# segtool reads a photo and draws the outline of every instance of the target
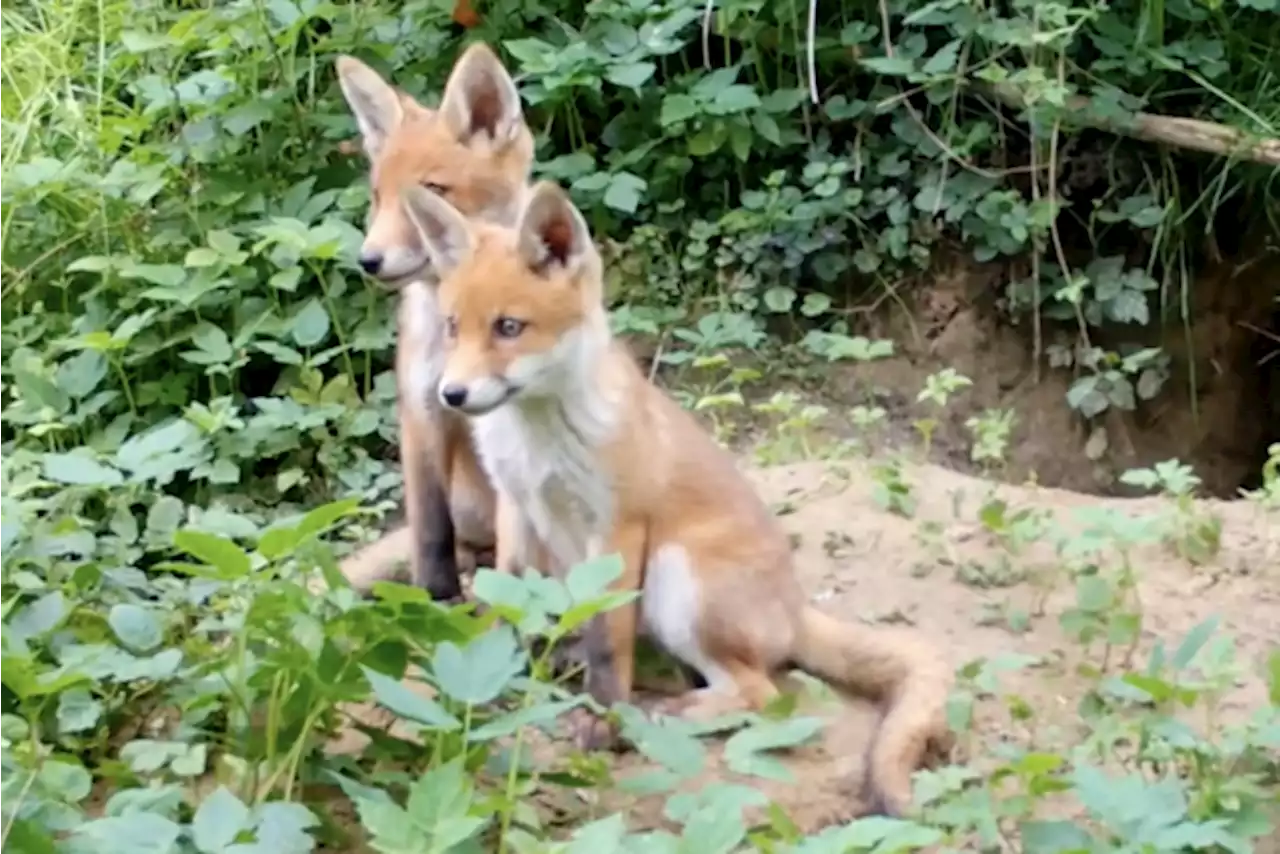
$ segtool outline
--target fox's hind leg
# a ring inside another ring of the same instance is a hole
[[[766,671],[743,664],[735,663],[721,666],[731,675],[732,683],[694,690],[678,696],[660,701],[651,708],[652,713],[683,718],[690,721],[705,722],[727,714],[746,711],[760,711],[778,695],[778,689]]]
[[[654,550],[647,567],[642,608],[649,632],[673,655],[702,676],[707,686],[659,702],[652,708],[655,712],[702,720],[737,711],[762,708],[779,692],[769,676],[769,662],[752,630],[753,618],[749,610],[734,614],[734,625],[724,626],[708,622],[707,616],[718,617],[723,611],[707,607],[708,591],[693,567],[689,550],[679,543],[668,543]]]

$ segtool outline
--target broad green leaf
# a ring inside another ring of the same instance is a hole
[[[647,188],[647,182],[640,178],[628,172],[620,172],[611,178],[603,200],[606,205],[613,209],[627,213],[633,213],[637,210],[643,194]]]
[[[107,488],[121,485],[124,477],[115,469],[96,461],[83,453],[71,452],[67,453],[44,454],[42,458],[44,475],[51,480],[70,485],[103,487]]]
[[[759,107],[762,102],[752,86],[744,84],[733,84],[718,92],[712,100],[713,110],[719,114],[725,114],[741,112]]]
[[[565,580],[565,584],[574,603],[583,603],[596,599],[605,593],[613,582],[621,578],[624,570],[624,561],[619,553],[615,552],[585,561],[571,568]]]
[[[420,695],[400,682],[361,664],[361,669],[368,680],[378,702],[399,716],[413,720],[432,728],[447,730],[461,729],[461,723],[442,706],[434,700]]]
[[[123,816],[131,813],[142,812],[157,814],[170,819],[176,818],[184,803],[184,792],[181,786],[177,784],[152,785],[142,787],[122,789],[112,794],[105,805],[104,814],[108,816]]]
[[[433,850],[428,835],[401,807],[390,801],[357,798],[355,802],[362,825],[373,837],[376,850],[390,854],[424,854]]]
[[[206,772],[208,745],[202,744],[181,744],[176,754],[172,759],[169,766],[170,770],[174,775],[182,777],[196,777]]]
[[[69,263],[67,267],[67,272],[103,272],[111,268],[113,262],[112,258],[104,256],[83,256]]]
[[[656,64],[646,61],[641,61],[614,65],[610,66],[606,74],[606,79],[618,86],[635,89],[640,87],[652,77],[656,69]]]
[[[488,703],[497,698],[512,679],[524,669],[527,657],[517,642],[514,630],[511,626],[503,624],[495,627],[463,646],[446,641],[438,645],[432,660],[432,671],[441,690],[457,701],[472,704]]]
[[[235,841],[239,834],[250,827],[250,809],[224,786],[220,786],[202,801],[193,818],[191,828],[192,839],[197,849],[205,854],[220,854]]]
[[[1099,613],[1105,611],[1110,605],[1112,601],[1112,587],[1105,579],[1098,576],[1081,576],[1077,581],[1077,604],[1082,610],[1093,613]]]
[[[682,834],[682,851],[700,854],[726,854],[737,849],[746,836],[747,829],[744,823],[742,807],[726,800],[722,800],[697,811],[689,820]]]
[[[1214,615],[1198,624],[1191,630],[1175,652],[1170,662],[1175,670],[1181,670],[1189,665],[1217,628],[1220,619]]]
[[[55,844],[54,831],[49,828],[45,821],[24,818],[15,810],[12,819],[7,821],[5,837],[5,852],[16,854],[67,854],[67,843],[64,839],[60,845]]]
[[[294,318],[292,328],[292,335],[295,342],[302,347],[313,347],[321,343],[327,336],[330,330],[330,318],[324,307],[318,299],[312,298]]]
[[[179,741],[158,741],[154,739],[134,739],[120,749],[120,760],[129,766],[131,771],[145,775],[158,771],[177,754],[182,745]]]
[[[112,607],[109,614],[108,621],[120,642],[136,652],[147,652],[158,646],[163,639],[163,624],[152,608],[130,603],[121,603]]]
[[[22,643],[51,631],[60,625],[69,612],[66,600],[62,592],[56,590],[50,592],[19,609],[5,625],[4,630],[8,641]]]
[[[178,824],[162,816],[146,812],[139,812],[118,816],[111,816],[87,822],[75,830],[76,834],[84,838],[98,854],[178,854],[181,829]]]
[[[776,313],[784,313],[790,311],[797,297],[795,291],[790,288],[781,286],[774,286],[765,291],[764,298],[764,303],[769,310]]]
[[[298,532],[305,537],[321,532],[345,516],[352,515],[360,503],[358,498],[348,498],[327,503],[315,508],[307,513],[297,525]]]
[[[240,548],[231,541],[213,534],[188,529],[176,532],[173,538],[175,546],[219,570],[219,576],[228,580],[243,577],[251,572],[251,562],[249,556]]]
[[[1047,820],[1032,820],[1021,823],[1019,835],[1025,854],[1067,854],[1071,852],[1087,852],[1093,849],[1092,839],[1086,831],[1074,822]]]
[[[523,727],[542,724],[549,724],[580,704],[578,700],[566,700],[557,702],[541,703],[495,718],[469,732],[469,740],[479,742],[514,734]]]
[[[75,733],[88,732],[96,727],[103,711],[103,705],[86,688],[76,687],[59,694],[57,712],[59,733]]]
[[[878,74],[889,76],[905,76],[916,69],[912,60],[900,56],[871,57],[863,58],[860,62],[868,69]]]
[[[473,783],[460,757],[426,771],[411,787],[406,807],[414,822],[429,831],[438,850],[446,850],[468,836],[465,819],[473,798]]]
[[[196,268],[209,267],[219,262],[220,256],[214,249],[207,247],[198,247],[189,251],[185,257],[184,261],[184,265],[189,268]]]
[[[947,75],[956,68],[960,49],[962,45],[962,39],[955,39],[945,44],[932,56],[926,61],[922,69],[924,74],[932,76]]]
[[[93,777],[86,768],[73,759],[52,758],[45,761],[40,765],[37,774],[39,784],[49,792],[54,793],[66,803],[78,803],[88,797],[92,791]]]
[[[609,817],[588,823],[577,828],[573,833],[566,854],[604,854],[604,852],[619,852],[625,850],[623,842],[628,830],[621,813],[615,813]]]
[[[276,801],[260,805],[255,811],[256,836],[258,845],[264,849],[265,854],[308,854],[315,849],[315,841],[307,831],[321,823],[312,811],[300,803]]]
[[[481,569],[476,572],[471,589],[478,600],[494,607],[504,607],[513,610],[516,616],[521,615],[528,605],[533,594],[529,586],[518,577],[510,574],[489,569]]]
[[[660,112],[659,122],[665,127],[687,120],[699,114],[701,110],[699,103],[692,96],[685,94],[669,94],[664,97]]]
[[[683,777],[689,777],[698,773],[704,768],[706,754],[705,747],[690,731],[690,727],[684,722],[679,720],[667,720],[657,723],[648,720],[643,716],[623,707],[622,720],[622,737],[633,745],[644,756]]]
[[[724,758],[729,768],[737,773],[752,775],[789,782],[793,777],[788,769],[774,758],[761,755],[766,751],[794,747],[807,741],[819,733],[823,726],[822,720],[814,717],[799,717],[780,721],[769,721],[757,723],[729,738],[724,747]]]

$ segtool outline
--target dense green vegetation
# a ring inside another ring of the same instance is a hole
[[[466,38],[493,42],[520,78],[530,124],[540,133],[539,171],[568,185],[611,255],[618,328],[643,334],[671,331],[663,362],[732,365],[742,350],[785,347],[795,362],[874,358],[892,345],[857,337],[846,309],[888,297],[944,243],[979,259],[1027,258],[1030,277],[1008,284],[1009,312],[1079,329],[1080,346],[1053,359],[1078,374],[1066,404],[1089,417],[1157,395],[1168,371],[1160,348],[1092,346],[1103,325],[1180,326],[1193,312],[1192,281],[1208,244],[1233,253],[1280,224],[1276,166],[1129,139],[1132,110],[1207,119],[1256,137],[1280,137],[1280,5],[1275,0],[860,3],[722,2],[711,8],[690,0],[476,1],[481,25],[464,34],[440,0],[352,4],[307,0],[242,0],[214,4],[59,0],[6,4],[3,13],[3,826],[5,851],[184,852],[341,850],[350,828],[310,797],[315,787],[338,785],[381,852],[559,850],[524,797],[538,785],[609,785],[604,760],[576,760],[550,779],[528,777],[508,736],[582,701],[522,672],[532,636],[559,636],[617,598],[603,593],[613,564],[580,567],[567,586],[483,576],[476,594],[519,622],[518,632],[433,606],[404,586],[364,603],[337,582],[328,532],[354,539],[380,523],[355,509],[397,506],[391,301],[354,266],[367,197],[363,162],[340,149],[356,130],[332,76],[335,55],[353,52],[426,101],[435,97]],[[1016,851],[1244,851],[1274,827],[1280,658],[1271,659],[1271,706],[1233,730],[1173,731],[1174,704],[1212,708],[1235,675],[1230,649],[1203,626],[1139,670],[1099,669],[1090,740],[1070,755],[1015,749],[989,773],[954,767],[925,777],[932,807],[920,824],[865,820],[801,841],[780,817],[746,835],[742,788],[707,789],[703,811],[671,801],[684,838],[630,835],[627,850],[894,850],[972,838]],[[1134,478],[1172,493],[1176,513],[1155,523],[1109,519],[1092,538],[1061,540],[1080,602],[1072,624],[1082,643],[1130,644],[1141,624],[1129,549],[1152,537],[1213,551],[1184,474],[1171,470]],[[432,768],[423,776],[422,749],[384,736],[358,762],[324,757],[318,736],[339,721],[339,704],[371,697],[422,728]],[[704,750],[692,733],[631,717],[625,732],[664,770],[655,787],[689,776]],[[764,753],[813,736],[810,719],[758,720],[730,743],[737,771],[768,775],[776,766]],[[970,664],[954,722],[962,730],[1007,661]],[[577,829],[573,851],[621,849],[624,827],[611,817]],[[1043,818],[1042,801],[1065,790],[1093,819],[1085,826]],[[409,664],[423,666],[439,695],[426,701],[395,682]],[[879,476],[889,509],[908,512],[893,464]],[[319,571],[339,588],[318,597],[303,582]],[[1274,456],[1258,503],[1277,501]],[[1123,775],[1101,768],[1122,752]]]

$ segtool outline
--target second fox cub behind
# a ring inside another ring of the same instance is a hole
[[[401,461],[404,473],[407,525],[353,554],[341,566],[346,577],[359,589],[387,575],[396,562],[408,558],[415,582],[442,600],[461,594],[456,552],[481,553],[494,545],[494,497],[488,480],[474,457],[470,433],[462,418],[440,406],[436,393],[443,346],[440,340],[441,320],[436,310],[436,277],[416,229],[407,218],[399,197],[402,187],[418,185],[433,188],[469,217],[496,219],[513,216],[527,187],[534,154],[533,137],[525,123],[516,86],[492,49],[478,42],[461,54],[444,88],[439,109],[431,110],[389,85],[372,68],[349,56],[340,57],[337,64],[339,84],[356,118],[370,166],[372,195],[360,262],[365,271],[400,292],[396,362]]]
[[[564,567],[598,554],[620,553],[626,566],[620,587],[643,590],[641,600],[600,616],[586,628],[587,690],[604,705],[631,699],[636,631],[643,630],[704,677],[707,687],[673,699],[665,710],[697,719],[764,705],[778,692],[771,676],[789,664],[880,702],[884,713],[868,762],[869,781],[879,810],[900,815],[911,807],[911,776],[933,746],[949,744],[944,708],[953,673],[943,658],[913,632],[842,622],[811,606],[794,573],[789,537],[725,452],[685,410],[647,380],[624,347],[613,339],[603,301],[602,265],[583,217],[557,185],[544,182],[533,188],[515,228],[468,220],[440,196],[419,187],[405,191],[406,205],[441,276],[440,309],[446,323],[446,353],[438,394],[445,405],[471,418],[478,453],[498,492],[498,569],[508,570],[532,564],[530,548],[544,548],[553,562]],[[588,715],[575,721],[577,739],[585,746],[600,746],[613,737],[606,726]]]

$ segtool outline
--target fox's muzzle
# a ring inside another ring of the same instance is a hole
[[[446,377],[441,381],[438,392],[439,399],[444,406],[472,416],[487,414],[510,400],[519,391],[519,387],[500,377],[487,377],[467,383],[454,382]]]

